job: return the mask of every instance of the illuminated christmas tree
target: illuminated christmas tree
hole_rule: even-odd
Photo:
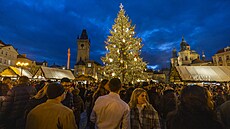
[[[144,71],[146,67],[146,63],[140,58],[140,54],[142,46],[140,38],[135,37],[135,31],[134,33],[135,26],[132,26],[128,16],[125,16],[125,9],[124,11],[123,6],[121,3],[120,8],[120,10],[115,20],[115,24],[112,26],[112,30],[110,30],[110,34],[107,39],[106,43],[106,47],[105,47],[107,51],[106,56],[101,58],[104,64],[105,64],[104,71],[105,76],[110,77],[108,78],[116,77],[120,78],[122,82],[126,83],[130,82],[134,83],[140,80],[146,79],[147,77]]]

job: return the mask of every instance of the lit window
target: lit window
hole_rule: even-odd
[[[92,67],[90,62],[89,64],[88,62],[88,67]]]

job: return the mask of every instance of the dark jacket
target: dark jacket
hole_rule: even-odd
[[[226,128],[226,129],[230,129],[230,100],[228,101],[227,101],[220,106],[218,112],[219,110],[220,118],[221,120]]]
[[[1,114],[3,114],[3,116],[2,116],[7,124],[7,126],[10,126],[10,128],[18,128],[18,129],[25,124],[24,116],[25,108],[30,97],[34,96],[36,93],[36,92],[35,88],[27,84],[22,84],[15,86],[7,92],[6,100],[3,102],[1,110]]]
[[[182,110],[178,111],[179,110],[172,112],[168,114],[166,123],[167,125],[167,129],[223,129],[223,128],[222,124],[213,117],[211,113],[207,112],[190,112],[185,110],[181,111]]]

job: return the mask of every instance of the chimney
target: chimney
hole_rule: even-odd
[[[68,55],[67,64],[67,69],[70,69],[70,48],[68,48],[68,53],[67,57]]]

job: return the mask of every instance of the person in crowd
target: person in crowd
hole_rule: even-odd
[[[215,105],[215,109],[218,109],[221,104],[222,104],[227,100],[225,96],[224,91],[222,86],[217,86],[215,90],[216,90],[215,93],[215,95],[213,97],[214,103],[215,101],[214,107]]]
[[[86,94],[87,90],[84,84],[80,83],[79,82],[78,87],[80,91],[79,96],[80,94],[80,96],[85,103],[86,99]]]
[[[61,79],[61,84],[64,86],[65,90],[67,93],[65,98],[62,102],[62,104],[68,107],[69,107],[69,108],[74,110],[75,109],[74,105],[75,106],[73,102],[73,96],[72,92],[74,88],[73,89],[72,84],[69,78],[64,77],[64,78]]]
[[[124,96],[124,101],[127,103],[129,103],[132,93],[133,92],[135,88],[133,84],[129,83],[129,85],[126,91],[125,98]]]
[[[149,102],[154,108],[155,109],[156,109],[158,113],[160,109],[159,110],[160,102],[160,95],[157,91],[155,86],[152,86],[148,91],[147,89],[147,93],[149,98]]]
[[[76,88],[72,91],[73,97],[73,102],[75,106],[73,107],[75,107],[73,111],[74,112],[75,120],[77,124],[78,128],[79,127],[79,123],[81,118],[81,113],[85,112],[84,111],[84,103],[80,96],[79,95],[80,90],[77,88]]]
[[[177,109],[177,107],[178,103],[176,94],[174,90],[172,89],[168,89],[164,91],[163,90],[163,95],[161,97],[159,109],[160,109],[159,113],[161,124],[161,129],[166,129],[166,120],[168,113],[173,111]]]
[[[11,79],[10,77],[4,77],[2,82],[0,84],[0,109],[1,109],[3,101],[5,101],[7,94],[8,91],[12,88]],[[4,121],[4,119],[2,115],[4,114],[0,114],[0,129],[2,125],[3,127]]]
[[[6,96],[8,91],[12,88],[11,79],[10,77],[4,77],[2,83],[0,85],[0,96]]]
[[[35,95],[36,93],[36,92],[35,88],[30,85],[29,82],[29,78],[25,76],[21,76],[18,81],[18,84],[11,89],[7,92],[6,100],[3,102],[2,106],[1,111],[4,115],[6,126],[7,129],[23,129],[25,125],[25,123],[24,114],[26,105],[31,97]]]
[[[40,104],[30,111],[27,117],[26,125],[26,129],[76,129],[78,128],[75,121],[74,115],[72,110],[62,104],[61,101],[65,99],[66,93],[65,89],[64,88],[61,84],[55,83],[50,83],[47,88],[47,92],[46,92],[48,99],[45,103]]]
[[[132,93],[131,98],[129,103],[130,111],[131,129],[160,129],[160,123],[157,111],[153,108],[153,107],[149,102],[149,100],[147,92],[142,88],[136,88]]]
[[[107,95],[109,93],[108,89],[105,88],[106,84],[110,81],[106,79],[103,79],[95,92],[94,92],[92,100],[92,108],[94,106],[95,102],[96,101],[98,97],[105,95]]]
[[[229,111],[230,107],[230,100],[227,101],[220,106],[217,111],[219,115],[220,116],[218,116],[221,121],[223,124],[225,128],[226,129],[230,129],[230,109]]]
[[[202,87],[194,85],[195,86],[186,86],[186,87],[182,89],[180,97],[180,103],[177,110],[172,112],[168,114],[166,123],[167,127],[167,129],[223,129],[223,127],[221,123],[217,120],[217,117],[213,110],[214,106],[211,97],[211,93],[206,89]]]
[[[38,92],[40,90],[44,87],[44,84],[45,86],[47,82],[43,80],[38,83],[34,85],[36,86],[34,86]]]
[[[29,112],[38,105],[47,101],[47,99],[48,99],[46,95],[48,84],[47,82],[37,93],[36,95],[31,98],[30,99],[27,104],[25,114],[25,118],[26,118]]]
[[[116,78],[114,78],[109,81],[109,86],[110,92],[108,95],[100,96],[96,101],[91,114],[90,119],[94,124],[95,122],[95,128],[98,129],[121,129],[119,128],[125,129],[129,129],[130,127],[130,109],[127,103],[126,103],[121,99],[119,95],[119,91],[121,90],[122,86],[120,79]]]
[[[95,127],[94,122],[93,124],[90,120],[90,115],[95,104],[95,100],[96,101],[98,97],[105,95],[107,95],[109,93],[109,89],[105,89],[108,88],[104,86],[108,85],[109,80],[105,79],[103,79],[100,83],[97,89],[93,94],[92,99],[90,106],[90,107],[87,112],[88,120],[88,124],[90,128],[90,129],[94,129],[94,125]]]

